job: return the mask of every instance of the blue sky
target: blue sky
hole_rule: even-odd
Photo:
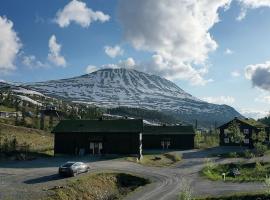
[[[23,82],[31,82],[71,77],[84,74],[105,67],[127,67],[163,76],[173,81],[180,87],[193,95],[214,103],[231,105],[244,114],[255,117],[262,116],[268,113],[270,101],[270,48],[270,0],[223,0],[216,2],[209,0],[192,0],[188,2],[181,0],[148,0],[127,1],[123,0],[96,0],[74,1],[60,0],[56,1],[36,0],[21,1],[17,0],[1,0],[0,5],[0,79],[8,81]]]

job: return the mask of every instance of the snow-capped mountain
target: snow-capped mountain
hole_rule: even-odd
[[[103,107],[116,107],[121,106],[145,108],[146,109],[157,110],[179,116],[186,121],[193,121],[197,119],[200,121],[216,121],[219,123],[223,122],[237,116],[242,116],[233,108],[226,105],[221,105],[211,104],[201,100],[187,93],[172,82],[158,76],[148,74],[134,70],[124,69],[103,69],[92,73],[77,77],[66,79],[34,83],[27,85],[29,87],[46,95],[60,98],[80,103],[85,103]]]

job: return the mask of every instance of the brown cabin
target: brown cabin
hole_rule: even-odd
[[[228,129],[231,123],[234,122],[238,123],[239,125],[240,130],[244,135],[245,137],[242,145],[247,146],[250,148],[253,148],[254,142],[252,138],[253,134],[257,134],[261,131],[265,131],[266,135],[266,142],[269,142],[269,127],[264,124],[253,119],[247,118],[241,119],[243,118],[234,118],[234,119],[224,124],[217,128],[220,130],[220,145],[223,146],[236,146],[241,144],[239,142],[233,143],[228,136]]]

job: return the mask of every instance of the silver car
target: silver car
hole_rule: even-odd
[[[64,176],[76,176],[78,174],[88,172],[90,168],[88,165],[82,162],[76,162],[71,161],[67,162],[59,167],[59,175]]]

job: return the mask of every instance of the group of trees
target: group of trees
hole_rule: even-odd
[[[256,133],[255,132],[251,133],[252,135],[252,139],[254,147],[255,153],[255,154],[259,156],[264,155],[268,148],[266,144],[264,143],[266,139],[267,136],[265,130],[264,131],[263,129]],[[228,136],[233,143],[239,143],[240,145],[244,142],[245,136],[243,132],[241,132],[240,127],[240,126],[237,122],[233,121],[229,126],[228,131],[229,129]]]

